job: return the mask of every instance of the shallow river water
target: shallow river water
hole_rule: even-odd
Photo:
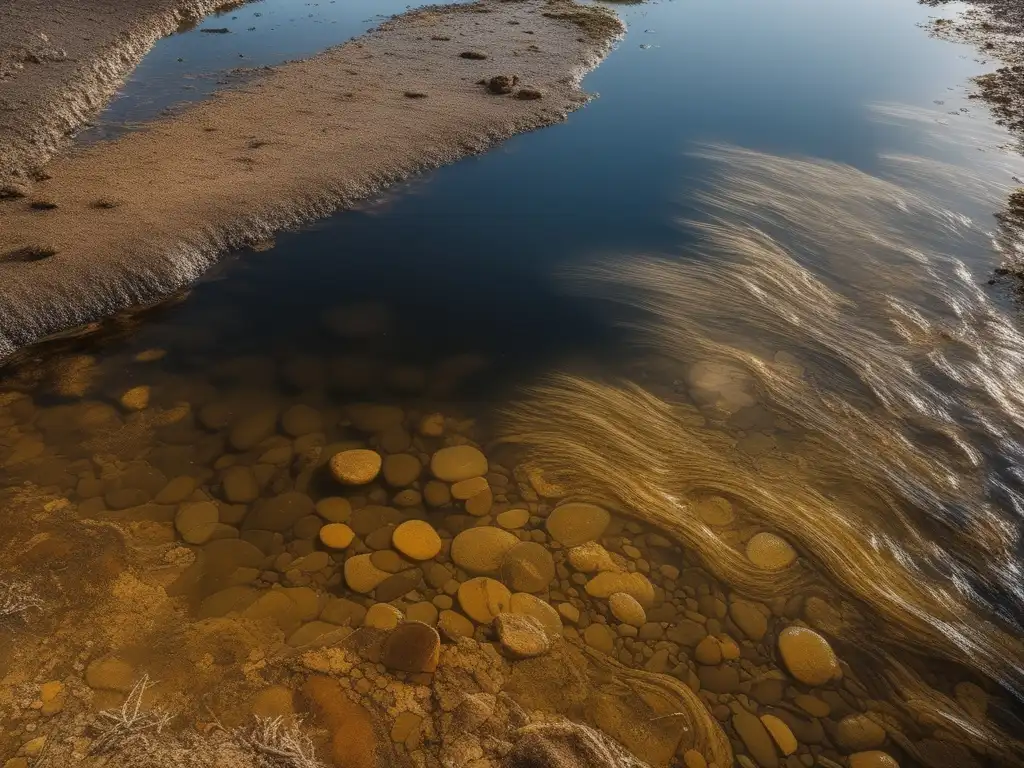
[[[1024,667],[1021,550],[1024,348],[1014,296],[991,277],[1005,246],[992,216],[1024,165],[965,88],[987,66],[972,49],[932,39],[919,25],[935,13],[905,0],[678,0],[617,7],[630,32],[583,86],[601,96],[565,122],[413,181],[367,204],[228,259],[185,295],[24,351],[0,370],[0,457],[6,573],[0,573],[0,671],[14,693],[1,700],[0,755],[28,764],[235,765],[200,746],[258,716],[302,714],[321,759],[343,766],[407,764],[490,765],[494,755],[453,737],[453,689],[491,697],[482,723],[565,716],[605,731],[652,766],[1019,766]],[[95,140],[211,90],[226,70],[305,56],[360,32],[399,5],[266,2],[238,8],[159,43],[88,137]],[[148,705],[173,714],[177,756],[157,745],[96,749],[97,717],[144,693]],[[553,649],[523,662],[457,644],[460,635],[493,642],[492,618],[504,612],[538,618]],[[436,676],[423,637],[408,620],[438,626],[443,643]]]

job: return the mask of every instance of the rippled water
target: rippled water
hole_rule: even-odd
[[[460,586],[482,573],[558,608],[555,616],[519,597],[519,610],[553,621],[605,671],[568,704],[558,675],[576,662],[560,656],[511,669],[505,691],[526,708],[562,713],[604,729],[654,766],[700,755],[723,764],[887,766],[880,756],[849,758],[880,748],[906,766],[1016,765],[1022,758],[1019,711],[1024,685],[1020,544],[1023,346],[1013,299],[988,278],[1001,257],[993,215],[1024,164],[960,89],[983,68],[970,50],[930,39],[914,25],[927,15],[910,3],[791,2],[772,5],[717,0],[624,7],[631,33],[585,84],[602,97],[566,122],[416,181],[361,209],[279,237],[273,248],[239,254],[178,300],[27,351],[6,368],[0,412],[8,566],[42,601],[26,613],[54,635],[55,663],[20,680],[17,699],[34,700],[42,681],[60,679],[94,710],[118,705],[142,673],[160,681],[156,700],[193,720],[235,727],[250,715],[312,709],[322,755],[357,754],[359,739],[335,726],[308,674],[328,670],[371,709],[383,710],[394,762],[453,746],[445,739],[440,671],[424,705],[415,675],[390,684],[371,653],[343,673],[308,648],[333,643],[375,603],[392,603],[407,617],[490,637]],[[641,599],[646,616],[635,622],[612,610],[573,536],[600,538],[621,588]],[[813,627],[837,652],[841,672],[815,680],[784,647],[794,627]],[[331,477],[330,456],[366,446],[387,457],[384,480],[347,488]],[[487,454],[486,480],[459,487],[433,463],[440,448],[471,443]],[[43,707],[13,706],[0,735],[11,754],[61,721]],[[422,562],[393,551],[393,526],[422,519],[441,533],[442,551]],[[33,643],[9,632],[0,671],[13,680]],[[208,45],[194,33],[165,41],[154,71],[168,73],[175,45]],[[607,687],[662,684],[659,701]],[[340,521],[357,536],[346,548],[327,544]],[[765,740],[774,716],[796,742]],[[77,641],[64,619],[88,608]],[[388,610],[374,607],[370,624],[387,625]]]

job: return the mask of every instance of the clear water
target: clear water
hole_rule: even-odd
[[[539,464],[567,484],[675,535],[681,546],[659,555],[640,529],[615,521],[605,544],[628,559],[627,538],[655,565],[699,566],[706,583],[677,600],[756,598],[772,613],[768,640],[742,645],[758,671],[780,671],[775,635],[797,615],[829,637],[854,682],[814,688],[834,706],[824,745],[801,743],[797,759],[847,760],[834,730],[844,711],[879,710],[868,699],[885,699],[909,741],[890,738],[883,745],[905,765],[1013,765],[1014,742],[986,758],[962,749],[990,737],[971,733],[962,682],[981,683],[993,696],[986,724],[1013,733],[1024,668],[1020,647],[1019,464],[1023,434],[1020,345],[1012,301],[987,279],[1000,257],[991,242],[992,214],[1023,166],[964,87],[989,66],[969,48],[932,39],[918,26],[933,12],[909,2],[679,0],[616,7],[630,33],[583,85],[600,97],[563,124],[512,139],[494,151],[434,172],[361,207],[278,237],[270,250],[235,254],[178,302],[108,322],[98,333],[33,349],[8,369],[8,386],[29,391],[41,412],[70,400],[54,383],[77,354],[93,356],[90,399],[113,402],[130,386],[150,385],[157,408],[188,400],[194,409],[245,395],[282,408],[302,400],[335,421],[325,439],[378,445],[381,435],[354,434],[343,415],[355,399],[400,404],[409,427],[430,410],[477,421],[468,435],[507,470]],[[209,93],[242,52],[246,67],[307,55],[353,35],[400,7],[267,0],[200,24],[233,29],[229,36],[190,31],[160,42],[104,117],[104,126],[145,121],[169,104]],[[217,463],[218,428],[197,426],[148,436],[171,477],[192,434],[194,474],[214,490],[227,464],[256,462],[248,453]],[[775,532],[797,544],[808,570],[797,575],[751,572],[738,554],[756,531]],[[676,678],[704,681],[702,704],[725,729],[737,754],[753,755],[730,719],[737,690],[708,691],[707,670],[673,651]],[[289,368],[302,359],[335,362],[343,380],[369,367],[375,374],[347,392],[294,382]],[[708,361],[724,368],[754,405],[710,407],[695,370]],[[718,535],[693,522],[692,508],[711,494],[732,498],[740,522]],[[360,338],[340,338],[324,324],[325,313],[348,305],[361,317],[384,311],[388,321]],[[756,228],[778,237],[791,256],[736,244],[686,223],[715,216],[730,236]],[[468,353],[487,361],[481,372],[449,391],[436,386],[445,361]],[[72,462],[93,451],[58,433],[48,450]],[[625,665],[646,667],[655,645],[616,648]],[[883,684],[871,673],[896,661],[910,672]],[[527,389],[566,371],[577,378],[537,393]],[[647,389],[651,402],[623,395],[623,377]],[[313,587],[367,602],[330,582],[329,569]],[[153,347],[168,353],[157,363],[139,364],[132,356]],[[32,463],[8,470],[14,482],[40,476]],[[249,688],[219,714],[238,721]],[[309,491],[314,500],[339,491],[322,477]],[[510,433],[525,443],[507,453],[491,440]],[[455,509],[421,513],[442,530]],[[509,506],[531,502],[527,483],[507,496]],[[316,546],[296,534],[286,545],[294,555]],[[134,646],[135,669],[158,662]],[[942,725],[913,724],[915,706]],[[999,627],[963,620],[958,605]],[[792,610],[795,597],[819,607]],[[92,502],[91,514],[119,519]],[[171,664],[169,680],[186,674]]]

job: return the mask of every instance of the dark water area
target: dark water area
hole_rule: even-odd
[[[913,152],[921,147],[918,126],[886,126],[873,117],[868,104],[891,103],[935,109],[937,119],[968,121],[985,118],[972,112],[953,117],[944,113],[967,103],[962,90],[967,78],[984,70],[969,49],[930,39],[914,26],[929,14],[913,3],[784,2],[767,11],[754,2],[663,2],[617,8],[629,26],[628,36],[584,85],[601,96],[563,125],[513,139],[492,152],[437,171],[361,211],[343,213],[299,233],[282,234],[272,252],[242,255],[216,271],[225,278],[197,287],[192,301],[173,311],[180,317],[214,308],[242,323],[253,338],[301,336],[321,307],[353,300],[385,302],[414,317],[429,318],[427,337],[453,345],[515,339],[510,347],[530,350],[560,341],[569,355],[574,345],[602,347],[603,322],[565,294],[556,277],[564,267],[605,254],[676,253],[688,237],[677,222],[697,213],[689,190],[701,189],[707,163],[690,154],[703,143],[730,144],[758,151],[825,158],[874,172],[879,152]],[[254,66],[310,54],[365,29],[370,15],[397,12],[400,8],[331,3],[261,2],[206,19],[195,30],[160,41],[104,116],[103,122],[146,119],[150,107],[179,100],[173,86],[232,65],[239,49]],[[201,28],[231,28],[232,35],[202,34]]]
[[[891,768],[895,763],[849,757],[882,746],[905,766],[1013,766],[1024,683],[1020,541],[1024,447],[1024,345],[1011,298],[987,280],[999,260],[993,214],[1024,165],[967,90],[969,78],[992,68],[973,49],[930,38],[920,25],[939,12],[910,2],[827,0],[675,0],[615,7],[630,31],[583,87],[600,96],[566,121],[391,189],[385,196],[228,258],[185,295],[19,354],[0,383],[33,399],[0,401],[5,425],[35,421],[0,444],[12,484],[60,482],[83,518],[136,522],[132,512],[109,502],[130,476],[195,478],[195,494],[221,503],[218,536],[246,538],[272,493],[308,492],[310,507],[344,494],[365,529],[347,553],[324,547],[316,514],[282,526],[258,574],[220,591],[182,577],[172,583],[208,619],[230,590],[315,589],[371,606],[370,590],[345,591],[342,563],[383,547],[366,509],[392,509],[380,530],[404,518],[428,521],[448,539],[472,523],[468,500],[422,503],[420,480],[342,489],[323,468],[332,449],[415,455],[427,468],[441,445],[479,444],[494,471],[495,515],[523,512],[516,536],[545,544],[561,486],[644,522],[613,518],[600,542],[657,584],[659,618],[608,638],[585,629],[618,620],[582,586],[587,578],[561,545],[550,547],[563,573],[547,598],[593,618],[565,628],[565,637],[608,648],[625,667],[671,675],[701,696],[693,732],[722,727],[742,766],[755,765],[740,712],[806,714],[791,702],[809,694],[822,740],[793,722],[801,747],[755,764]],[[208,95],[237,60],[255,67],[309,54],[361,32],[398,5],[266,1],[234,9],[159,43],[100,121],[99,132],[152,118],[170,104]],[[781,650],[786,625],[822,631],[840,657],[823,681],[796,679]],[[453,600],[440,583],[386,601],[418,617]],[[256,445],[236,446],[235,426],[270,406],[272,435]],[[223,505],[230,472],[260,479],[259,499]],[[884,712],[889,736],[840,734],[861,711]],[[173,527],[209,569],[219,541],[192,541],[177,510]],[[312,408],[323,434],[285,426],[297,405]],[[329,564],[311,576],[287,566],[327,550]],[[310,446],[325,450],[312,483],[302,463]],[[421,419],[444,413],[442,435],[424,430]],[[136,667],[158,659],[135,647]],[[78,435],[78,419],[103,435]]]

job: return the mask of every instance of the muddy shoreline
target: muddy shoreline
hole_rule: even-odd
[[[974,78],[974,89],[969,98],[984,102],[994,116],[996,123],[1009,129],[1015,136],[1017,153],[1024,153],[1024,50],[1020,44],[1024,31],[1024,7],[1012,0],[967,0],[963,5],[967,10],[947,16],[939,16],[926,24],[932,34],[940,39],[973,45],[984,55],[997,59],[1002,64],[995,71]],[[1009,196],[1003,209],[995,214],[1000,229],[999,242],[1005,262],[996,269],[996,275],[1013,274],[1018,280],[1024,273],[1020,247],[1024,241],[1024,215],[1021,208],[1022,187]],[[924,5],[934,8],[939,15],[951,0],[918,0]]]
[[[215,11],[241,5],[245,0],[140,0],[128,4],[112,0],[91,0],[60,6],[38,0],[24,0],[4,10],[4,23],[0,29],[0,189],[27,187],[41,172],[42,166],[67,145],[69,138],[101,109],[158,39]]]
[[[276,231],[332,213],[411,175],[486,149],[515,134],[556,123],[589,99],[578,87],[583,74],[596,66],[622,32],[621,21],[605,10],[561,1],[437,6],[396,17],[369,34],[310,59],[277,67],[255,82],[151,125],[147,130],[58,158],[26,197],[0,202],[0,358],[52,332],[89,322],[121,309],[160,299],[197,279],[224,251],[256,243]],[[519,79],[494,89],[480,82],[499,75]]]

